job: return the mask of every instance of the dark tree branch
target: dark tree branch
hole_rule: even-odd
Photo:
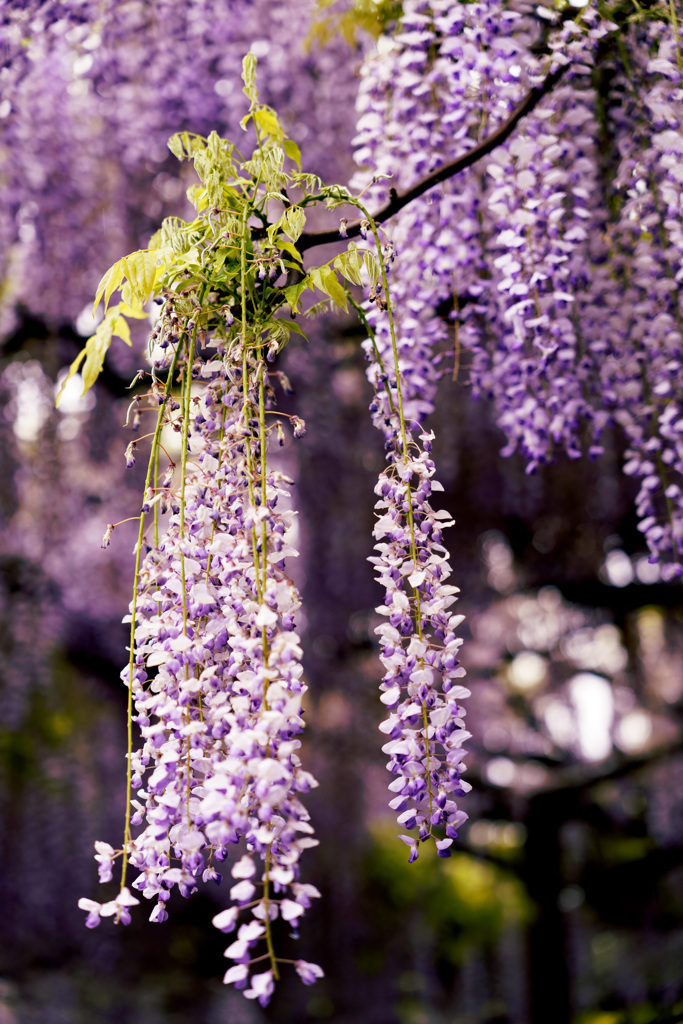
[[[562,66],[549,74],[541,84],[532,88],[506,121],[482,142],[452,162],[439,169],[401,195],[393,189],[390,190],[390,200],[373,218],[376,223],[383,223],[411,202],[436,185],[454,176],[483,158],[508,139],[521,119],[532,111],[546,94],[552,91],[566,70],[566,66]],[[297,248],[302,251],[321,245],[332,243],[340,240],[339,228],[331,230],[312,233],[304,233],[297,242]],[[345,238],[352,238],[360,235],[362,220],[348,222]]]

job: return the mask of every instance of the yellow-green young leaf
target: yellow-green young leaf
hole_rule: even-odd
[[[206,180],[208,201],[210,205],[215,208],[220,208],[223,197],[223,191],[221,183],[220,173],[217,168],[212,168],[208,174]]]
[[[187,132],[175,133],[169,140],[167,144],[172,153],[181,161],[185,159],[192,158],[204,148],[205,140],[200,136]]]
[[[295,243],[301,235],[305,226],[306,218],[304,210],[298,207],[287,208],[284,217],[286,222],[282,226],[284,231],[291,239]]]
[[[113,328],[112,335],[121,338],[128,347],[132,345],[129,326],[126,320],[123,316],[119,315],[116,320]]]
[[[201,265],[201,257],[199,251],[195,245],[182,254],[179,254],[176,258],[179,265]]]
[[[335,272],[330,266],[324,266],[319,268],[312,268],[309,272],[312,281],[315,286],[326,294],[338,305],[346,312],[348,312],[348,304],[346,292],[339,282]]]
[[[211,160],[207,152],[205,151],[197,153],[194,162],[195,170],[202,183],[207,184],[207,178],[213,165]]]
[[[298,312],[297,308],[300,297],[304,290],[311,287],[311,282],[308,277],[304,277],[303,279],[295,284],[284,288],[284,295],[293,312]]]
[[[129,327],[120,315],[120,305],[111,308],[98,326],[94,335],[87,339],[85,346],[78,355],[71,365],[57,397],[58,405],[67,381],[79,370],[81,363],[83,363],[82,377],[84,382],[83,395],[94,384],[102,369],[106,353],[111,343],[114,332],[120,337],[124,337],[119,328],[121,321],[126,332]]]
[[[241,197],[239,192],[233,187],[223,184],[222,189],[224,202],[225,200],[229,208],[237,210],[241,210]]]
[[[86,355],[86,349],[83,348],[72,363],[67,374],[62,383],[59,391],[57,395],[55,405],[59,407],[62,395],[66,387],[68,380],[78,372],[80,366]]]
[[[215,162],[222,160],[227,155],[226,152],[224,142],[215,130],[212,130],[207,139],[207,148],[212,159]]]
[[[169,138],[167,145],[174,156],[181,161],[186,158],[186,154],[184,148],[182,139],[180,134],[175,134]]]
[[[109,300],[113,291],[120,286],[124,276],[124,271],[123,260],[119,260],[105,273],[99,283],[93,305],[93,317],[103,295],[104,295],[104,308],[106,313]]]
[[[306,340],[308,340],[307,335],[297,322],[275,317],[272,322],[276,324],[281,325],[288,331],[293,331],[301,336]]]
[[[111,344],[113,333],[114,322],[110,319],[108,314],[107,318],[100,324],[95,335],[88,339],[85,348],[86,356],[82,373],[84,384],[83,393],[90,389],[97,379],[102,369],[106,353]]]
[[[141,304],[136,304],[132,305],[124,301],[119,304],[119,310],[121,315],[138,319],[148,319],[149,313],[145,311]],[[158,270],[164,269],[166,268],[158,268]]]
[[[186,192],[187,199],[189,200],[198,212],[200,212],[206,208],[208,204],[207,192],[203,186],[195,184],[189,187]]]
[[[380,274],[379,266],[376,258],[374,254],[370,252],[365,252],[365,265],[370,281],[372,287],[374,288],[377,284],[379,280]]]
[[[351,198],[351,194],[348,189],[342,186],[334,186],[327,191],[327,197],[325,200],[325,206],[332,210],[341,205],[346,205]]]
[[[267,232],[269,241],[272,244],[274,244],[274,239],[277,234],[285,225],[284,214],[278,219],[278,221],[270,225]]]
[[[289,253],[300,265],[303,261],[302,256],[295,246],[291,243],[284,240],[281,237],[277,242],[277,247]]]
[[[299,147],[293,140],[285,139],[282,143],[285,153],[297,166],[300,172],[301,170],[301,153]]]
[[[362,285],[362,280],[361,273],[363,262],[362,254],[355,248],[341,254],[335,259],[333,264],[343,275],[348,280],[357,285]]]
[[[128,256],[122,261],[124,265],[124,272],[131,286],[131,297],[134,305],[137,301],[143,305],[149,298],[153,289],[157,273],[156,254],[147,250],[138,250]]]
[[[242,68],[242,78],[244,82],[244,93],[251,102],[258,102],[258,93],[256,87],[256,72],[257,60],[255,54],[250,51],[243,57]]]
[[[326,281],[327,291],[330,296],[336,304],[342,308],[345,313],[348,313],[348,297],[345,289],[340,283],[335,272],[331,267],[327,267]]]
[[[285,137],[284,131],[280,125],[277,116],[274,111],[268,108],[261,108],[254,113],[254,120],[260,130],[278,142],[282,142]]]

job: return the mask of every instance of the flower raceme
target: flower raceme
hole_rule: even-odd
[[[318,964],[276,956],[275,939],[282,922],[295,926],[319,891],[299,878],[301,853],[317,844],[301,797],[318,783],[300,762],[303,709],[302,649],[294,620],[301,601],[284,563],[294,555],[294,514],[287,507],[289,481],[267,457],[271,432],[283,441],[282,423],[271,418],[275,395],[270,364],[298,325],[275,315],[286,301],[294,313],[303,288],[316,289],[346,310],[351,299],[336,272],[358,285],[364,268],[372,283],[375,369],[375,419],[387,433],[388,467],[378,483],[377,568],[387,594],[380,634],[385,673],[382,698],[390,713],[385,726],[396,812],[415,860],[418,841],[432,836],[445,857],[465,816],[453,799],[470,788],[461,780],[464,728],[456,630],[462,617],[449,612],[458,590],[446,582],[450,571],[441,533],[448,513],[433,510],[428,500],[435,489],[430,433],[413,442],[405,417],[416,423],[428,408],[429,348],[396,342],[386,267],[393,259],[393,246],[381,246],[376,226],[360,202],[345,190],[324,187],[315,176],[283,172],[286,156],[298,165],[298,149],[290,147],[273,111],[257,102],[254,55],[247,55],[242,78],[260,143],[250,162],[214,133],[207,140],[184,133],[169,143],[178,157],[192,159],[205,187],[191,190],[199,215],[193,223],[165,221],[154,246],[123,259],[104,275],[97,294],[105,299],[105,321],[69,370],[72,375],[83,362],[83,379],[92,383],[114,333],[126,337],[125,316],[138,316],[151,292],[161,301],[161,315],[151,337],[151,389],[134,400],[134,422],[156,413],[137,543],[129,663],[121,675],[129,693],[128,810],[122,851],[96,843],[100,880],[110,882],[115,858],[123,857],[119,897],[102,904],[86,898],[79,902],[93,928],[106,916],[127,924],[137,899],[127,885],[128,868],[138,872],[130,887],[155,903],[149,919],[164,922],[172,889],[188,897],[202,881],[220,883],[230,847],[240,847],[229,868],[231,905],[214,916],[214,927],[232,936],[224,954],[232,962],[223,979],[266,1006],[283,963],[291,964],[306,986],[323,976]],[[356,205],[374,240],[304,274],[296,242],[304,226],[306,204]],[[287,188],[301,190],[303,199],[270,225],[267,206]],[[166,435],[180,440],[180,465],[161,466]],[[293,437],[305,434],[305,422],[292,416]],[[129,468],[136,462],[136,441],[125,452]],[[110,296],[119,287],[122,301],[106,312]],[[277,284],[280,277],[294,270],[295,284]],[[140,729],[141,745],[134,750],[133,723]]]
[[[129,844],[128,861],[139,873],[132,887],[156,902],[150,920],[161,923],[168,917],[166,904],[175,885],[185,897],[196,891],[197,879],[221,882],[218,869],[232,845],[242,842],[247,852],[231,867],[233,907],[218,914],[213,922],[222,932],[238,932],[225,954],[235,962],[224,977],[265,1005],[272,992],[277,965],[269,930],[276,917],[294,923],[318,894],[314,886],[298,882],[298,862],[302,851],[314,845],[309,817],[298,797],[317,783],[301,766],[298,753],[303,725],[301,703],[306,687],[302,680],[301,649],[293,618],[300,603],[297,591],[284,572],[284,560],[297,554],[292,546],[293,514],[277,508],[288,495],[288,479],[262,462],[258,395],[269,388],[265,363],[234,346],[229,354],[222,349],[210,358],[196,361],[187,379],[195,382],[187,428],[188,463],[180,491],[161,486],[152,500],[172,507],[165,534],[143,559],[138,579],[132,693],[143,745],[131,755],[133,824],[145,827]],[[128,907],[138,902],[125,887],[117,900],[101,905],[82,899],[90,928],[104,915],[130,921]],[[97,843],[101,881],[110,880],[114,851],[108,844]],[[250,976],[250,961],[270,958],[270,970]],[[307,984],[322,972],[315,964],[297,968]],[[254,947],[265,940],[267,953],[254,957]],[[241,913],[249,919],[237,926]]]
[[[455,633],[464,616],[449,612],[459,589],[447,583],[450,572],[447,551],[442,543],[442,529],[453,524],[446,511],[433,511],[428,497],[440,485],[433,479],[434,465],[429,455],[433,434],[422,433],[422,449],[417,448],[405,462],[400,451],[392,450],[388,469],[381,473],[376,487],[378,518],[374,528],[378,556],[372,557],[380,584],[386,589],[385,602],[375,610],[388,619],[376,628],[382,650],[380,656],[384,669],[381,700],[391,712],[379,728],[389,739],[382,749],[389,755],[388,770],[397,777],[388,787],[394,795],[389,806],[398,813],[398,822],[406,831],[417,829],[417,836],[400,836],[410,847],[410,861],[418,857],[418,842],[434,836],[439,856],[448,856],[459,825],[468,818],[453,799],[472,788],[460,777],[464,769],[462,745],[471,734],[466,731],[463,719],[465,712],[458,702],[470,694],[459,681],[465,674],[457,656],[462,641]],[[445,830],[439,837],[434,828]]]
[[[151,339],[151,389],[135,401],[137,419],[152,412],[156,416],[139,525],[134,592],[130,610],[130,658],[121,676],[129,692],[128,809],[122,851],[98,841],[95,852],[101,881],[111,880],[113,859],[123,857],[120,896],[104,904],[81,899],[90,928],[109,915],[126,924],[137,899],[127,886],[128,868],[138,872],[130,887],[155,902],[150,920],[165,922],[172,888],[191,896],[199,881],[220,883],[229,848],[240,846],[230,866],[230,906],[215,916],[214,926],[233,937],[224,953],[232,962],[223,979],[263,1005],[269,1001],[282,963],[291,964],[306,985],[323,975],[318,965],[276,956],[274,942],[281,921],[294,927],[319,892],[299,877],[300,854],[318,843],[300,798],[318,783],[300,762],[305,686],[295,617],[301,601],[284,563],[296,555],[294,513],[286,508],[291,481],[269,463],[268,450],[272,430],[282,440],[282,423],[271,416],[275,396],[268,367],[295,328],[273,314],[289,297],[273,283],[284,268],[282,253],[300,258],[292,242],[306,219],[303,211],[288,211],[287,237],[276,229],[252,238],[250,217],[264,221],[270,196],[293,178],[283,172],[287,143],[274,113],[259,105],[253,54],[244,61],[245,90],[260,141],[251,161],[233,162],[234,148],[214,133],[208,140],[184,134],[170,141],[176,155],[193,159],[205,189],[195,185],[194,197],[199,216],[191,225],[174,219],[163,224],[156,247],[130,255],[105,273],[97,298],[121,289],[122,302],[106,314],[104,326],[70,368],[73,374],[84,358],[84,380],[95,380],[103,353],[124,316],[135,314],[153,291],[163,306]],[[162,468],[166,435],[180,440],[180,465]],[[318,179],[300,174],[293,185],[304,190]],[[303,420],[292,417],[292,433],[298,438],[306,432]],[[134,750],[133,723],[139,727],[142,744]],[[116,525],[107,527],[107,543]]]
[[[384,670],[381,700],[391,712],[379,728],[389,738],[382,750],[389,755],[388,770],[396,777],[389,787],[394,795],[389,804],[404,829],[418,834],[399,836],[410,848],[410,861],[418,858],[419,842],[434,837],[439,856],[448,857],[459,826],[468,818],[453,799],[472,789],[460,776],[464,770],[462,745],[471,735],[464,726],[465,711],[457,702],[470,694],[459,681],[466,674],[457,657],[462,641],[455,632],[465,617],[449,610],[457,599],[458,588],[448,583],[450,574],[449,553],[443,545],[442,529],[454,524],[447,511],[432,509],[430,495],[444,489],[434,477],[435,467],[431,455],[434,434],[420,429],[420,422],[432,408],[435,384],[430,334],[402,336],[396,330],[388,273],[394,258],[394,245],[382,247],[376,227],[371,224],[377,252],[381,255],[382,286],[385,297],[379,303],[377,287],[371,291],[366,320],[371,336],[363,345],[369,363],[368,376],[376,391],[371,406],[373,422],[384,435],[387,464],[376,485],[378,519],[373,529],[378,555],[371,558],[385,592],[384,604],[375,610],[388,620],[377,627]],[[419,443],[412,439],[411,426],[420,430]]]

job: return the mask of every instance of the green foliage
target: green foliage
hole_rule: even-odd
[[[347,313],[349,308],[348,284],[361,286],[365,275],[374,288],[381,274],[376,255],[351,243],[348,249],[322,266],[305,268],[297,243],[305,232],[308,206],[323,203],[331,209],[344,205],[359,206],[360,200],[342,186],[324,186],[316,175],[302,172],[300,149],[287,136],[274,110],[260,103],[256,79],[256,58],[251,52],[244,58],[242,76],[249,109],[241,123],[244,130],[253,121],[257,144],[250,158],[245,160],[233,144],[212,131],[207,138],[184,131],[170,138],[168,147],[179,160],[191,161],[200,181],[188,188],[188,197],[198,215],[190,222],[174,216],[166,219],[150,241],[149,246],[121,258],[103,274],[95,294],[93,313],[103,301],[104,317],[68,370],[67,380],[81,369],[85,391],[92,386],[102,369],[106,354],[115,336],[131,345],[129,318],[146,318],[149,299],[170,299],[179,321],[179,337],[190,334],[190,324],[219,330],[225,308],[243,311],[250,325],[249,340],[256,348],[274,353],[286,346],[292,332],[306,336],[292,317],[301,312],[301,296],[312,290],[314,301],[305,312],[312,315],[332,304]],[[228,345],[240,341],[241,325],[231,318],[234,327],[224,332]],[[274,315],[284,307],[291,314],[288,319]],[[116,291],[122,296],[119,304],[109,306]]]
[[[334,270],[329,265],[325,265],[319,268],[312,268],[309,273],[309,277],[314,287],[326,294],[338,305],[346,312],[348,312],[348,306],[346,292],[340,283]]]
[[[0,723],[0,776],[8,782],[10,791],[19,794],[28,783],[37,783],[41,788],[54,792],[66,789],[66,784],[50,770],[50,759],[58,754],[75,762],[80,761],[91,768],[91,748],[83,736],[93,732],[102,714],[102,708],[74,672],[61,652],[56,652],[50,657],[51,687],[44,690],[38,687],[27,688],[22,722],[12,724]]]
[[[419,913],[423,926],[437,936],[437,954],[453,964],[460,963],[472,946],[493,946],[504,927],[526,925],[533,915],[533,907],[521,882],[512,874],[495,865],[459,851],[449,859],[439,859],[431,844],[422,844],[418,861],[413,864],[408,863],[407,851],[396,842],[396,832],[394,826],[383,826],[373,830],[374,844],[368,863],[369,888],[394,914],[404,920],[407,915]],[[388,931],[393,926],[388,919]]]
[[[306,44],[309,49],[314,45],[326,46],[335,38],[341,36],[350,47],[356,47],[359,33],[365,33],[376,39],[381,35],[387,33],[402,15],[403,6],[400,0],[352,0],[351,4],[346,0],[317,0],[312,26],[307,37]]]
[[[70,366],[57,397],[56,402],[58,406],[67,381],[78,372],[82,363],[83,394],[95,383],[102,370],[106,354],[114,337],[118,337],[130,346],[131,342],[130,329],[126,317],[143,318],[147,315],[140,307],[132,307],[126,301],[109,308],[93,335],[88,338],[84,347]]]
[[[620,1011],[591,1010],[582,1012],[576,1017],[575,1024],[681,1024],[683,1020],[683,1000],[679,1000],[673,1005],[656,1007],[653,1003],[641,1003]]]
[[[363,283],[361,273],[363,265],[363,254],[358,251],[356,247],[351,245],[347,251],[339,255],[334,261],[333,266],[341,272],[344,277],[352,283],[360,286]]]

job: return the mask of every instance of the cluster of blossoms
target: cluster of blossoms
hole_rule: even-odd
[[[679,549],[683,535],[680,402],[677,391],[681,354],[680,278],[683,271],[680,196],[680,155],[683,151],[680,20],[662,7],[658,17],[624,27],[590,3],[559,19],[551,9],[511,10],[499,0],[453,5],[444,0],[408,0],[394,38],[380,40],[377,53],[365,60],[358,103],[357,159],[360,185],[373,175],[388,174],[399,193],[478,146],[509,119],[518,104],[538,88],[540,95],[516,129],[493,151],[411,203],[398,215],[391,235],[400,255],[392,288],[397,301],[399,336],[418,348],[420,365],[430,368],[420,400],[430,404],[438,353],[453,345],[457,364],[466,360],[473,395],[492,399],[507,442],[503,453],[522,452],[530,472],[558,454],[600,456],[604,429],[614,422],[624,428],[630,445],[625,470],[642,480],[636,505],[645,539],[665,578],[680,575]],[[553,76],[553,87],[544,92],[545,76]],[[380,200],[387,194],[385,183],[375,192]]]
[[[620,284],[616,309],[614,281],[605,280],[598,299],[611,315],[607,318],[609,347],[601,370],[604,389],[629,442],[624,471],[640,479],[636,503],[641,527],[653,557],[662,561],[664,578],[682,575],[679,560],[683,536],[682,463],[683,427],[679,381],[683,357],[683,311],[680,298],[680,281],[683,276],[683,237],[681,233],[680,156],[683,151],[683,106],[681,41],[668,25],[655,22],[627,41],[627,64],[616,81],[621,101],[614,114],[620,129],[618,139],[619,161],[615,185],[623,199],[618,219],[613,228],[612,271]]]
[[[301,648],[293,617],[301,601],[284,568],[285,559],[297,555],[292,546],[293,514],[281,508],[289,480],[265,463],[264,398],[270,391],[266,366],[257,348],[246,351],[238,339],[228,346],[217,338],[204,344],[208,356],[182,368],[185,381],[183,405],[161,395],[166,423],[182,433],[187,453],[179,483],[170,471],[147,492],[143,513],[158,508],[169,512],[166,530],[142,560],[133,607],[135,643],[130,664],[121,674],[131,693],[143,743],[131,756],[132,826],[144,825],[137,837],[128,829],[123,857],[139,873],[132,887],[156,902],[149,920],[166,921],[166,904],[175,885],[185,897],[196,890],[197,879],[222,881],[217,866],[226,859],[230,845],[242,843],[243,853],[231,866],[230,907],[217,915],[213,924],[223,932],[238,932],[224,954],[235,962],[224,977],[264,1006],[270,998],[278,971],[271,930],[277,917],[295,925],[318,890],[298,880],[301,852],[317,843],[299,797],[318,783],[300,764],[303,694]],[[105,915],[127,923],[136,899],[125,886],[115,900],[103,904],[81,899],[91,928]],[[96,843],[101,881],[110,881],[115,850],[104,843]],[[169,368],[176,348],[162,333],[156,370]],[[311,984],[323,971],[300,959],[293,964],[305,984]],[[253,974],[252,964],[260,964],[268,969]]]
[[[396,336],[393,320],[393,295],[388,295],[388,263],[393,260],[393,248],[388,246],[384,259],[386,298],[369,311],[368,321],[375,325],[372,337],[363,344],[369,362],[368,377],[376,390],[371,407],[374,425],[384,433],[387,467],[380,474],[376,488],[378,517],[374,530],[376,556],[371,557],[386,597],[376,611],[388,619],[377,627],[384,671],[381,700],[391,712],[379,728],[389,739],[382,749],[389,755],[388,770],[397,777],[390,784],[390,807],[398,813],[398,824],[417,835],[399,835],[410,848],[410,862],[418,858],[419,843],[434,837],[438,854],[447,858],[459,825],[468,818],[453,799],[472,789],[460,776],[464,769],[462,745],[472,735],[465,730],[464,709],[457,703],[470,693],[459,681],[466,674],[457,657],[462,641],[455,632],[465,616],[450,612],[459,588],[449,584],[449,553],[443,545],[442,529],[454,524],[447,511],[432,509],[430,496],[444,487],[433,478],[435,469],[431,454],[433,432],[420,431],[418,444],[409,427],[420,429],[419,422],[430,406],[430,385],[433,375],[428,358],[428,344]],[[381,315],[386,304],[389,316]]]

